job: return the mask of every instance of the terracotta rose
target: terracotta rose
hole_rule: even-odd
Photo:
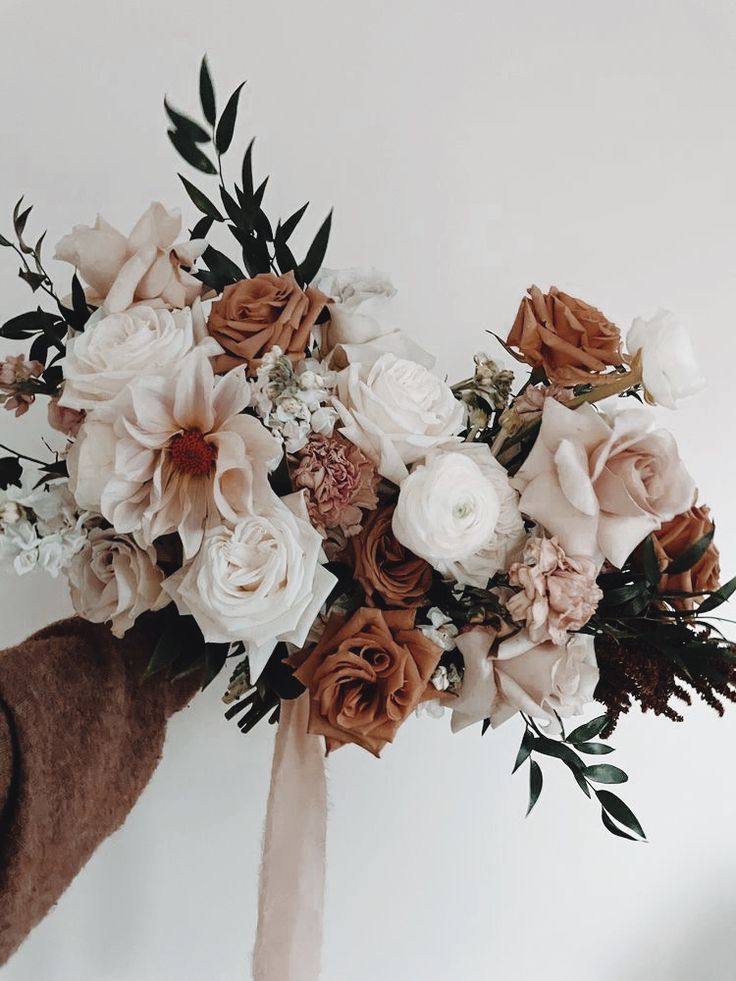
[[[220,374],[238,365],[246,364],[249,374],[254,374],[264,354],[277,345],[295,363],[304,358],[311,331],[328,298],[317,289],[310,287],[302,291],[291,271],[283,275],[264,273],[225,287],[222,297],[213,304],[208,321],[208,331],[227,352],[216,359],[216,369]]]
[[[421,701],[438,697],[429,682],[443,651],[414,626],[414,611],[383,611],[363,607],[347,619],[340,615],[332,615],[321,639],[309,652],[296,654],[292,660],[301,663],[294,675],[308,688],[310,700],[309,732],[325,736],[328,753],[348,743],[355,743],[377,756],[387,743],[392,742],[399,728]]]
[[[401,544],[394,535],[392,530],[393,506],[388,506],[372,513],[366,520],[360,534],[351,539],[354,563],[355,576],[365,592],[368,605],[372,606],[384,604],[396,608],[417,608],[425,604],[427,594],[432,582],[432,567]]]
[[[661,570],[665,570],[669,564],[680,556],[691,546],[712,530],[713,524],[708,507],[695,506],[665,523],[653,535],[654,545]],[[712,541],[705,553],[690,569],[678,574],[668,575],[663,574],[659,586],[659,592],[698,592],[716,590],[720,584],[719,550]],[[668,600],[672,606],[682,610],[695,610],[705,597],[690,597]]]
[[[624,364],[619,329],[594,307],[553,287],[544,295],[536,286],[532,286],[522,301],[507,341],[508,345],[519,350],[527,363],[535,367],[542,367],[551,382],[567,386],[601,382],[610,368]]]

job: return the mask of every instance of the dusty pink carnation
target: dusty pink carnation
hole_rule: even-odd
[[[54,396],[50,401],[48,407],[48,421],[50,426],[55,430],[71,438],[76,438],[80,428],[85,418],[86,412],[59,405],[59,396]]]
[[[16,417],[23,415],[34,401],[35,397],[32,384],[28,384],[31,380],[40,376],[44,370],[44,365],[37,361],[27,361],[23,355],[8,356],[4,361],[0,362],[0,391],[5,394],[4,407],[9,411],[15,410]]]
[[[379,480],[373,464],[357,446],[340,436],[327,437],[313,433],[304,449],[298,453],[298,464],[293,474],[295,487],[307,489],[309,514],[314,525],[323,532],[340,527],[349,535],[356,534],[360,529],[362,518],[362,509],[374,509],[377,505],[376,488]]]
[[[589,621],[603,595],[596,583],[596,564],[591,560],[569,558],[559,545],[556,538],[539,538],[530,540],[525,549],[523,562],[514,563],[509,570],[509,585],[522,589],[508,600],[507,608],[514,621],[525,624],[530,638],[537,644],[549,640],[558,645],[565,644],[567,632],[578,630]]]
[[[559,385],[539,385],[535,386],[528,386],[514,402],[512,407],[521,415],[542,412],[546,399],[553,398],[563,404],[573,398],[573,390]]]

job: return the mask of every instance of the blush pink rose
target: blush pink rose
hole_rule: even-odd
[[[511,483],[521,492],[520,510],[554,536],[568,555],[590,558],[600,565],[604,558],[619,568],[648,534],[693,505],[697,487],[681,461],[674,438],[667,430],[654,428],[649,411],[633,409],[606,418],[587,403],[573,411],[553,399],[546,399],[539,434],[530,454]]]

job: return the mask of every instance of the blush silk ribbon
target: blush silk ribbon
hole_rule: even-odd
[[[253,956],[253,981],[318,981],[320,972],[325,877],[327,802],[323,740],[307,732],[309,717],[309,696],[305,693],[295,700],[282,701],[280,719],[276,736],[264,836],[259,892],[258,924]]]

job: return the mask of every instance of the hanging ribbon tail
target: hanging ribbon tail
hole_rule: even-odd
[[[276,737],[264,837],[260,880],[258,922],[253,958],[253,981],[318,981],[320,972],[325,879],[327,806],[323,740],[307,732],[309,717],[309,695],[305,693],[298,698],[281,702],[281,713]]]

